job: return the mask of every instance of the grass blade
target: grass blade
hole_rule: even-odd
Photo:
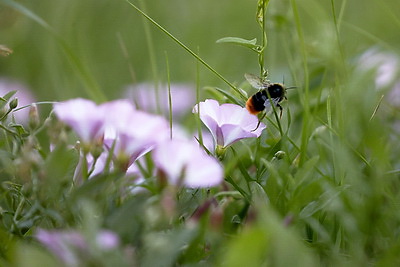
[[[128,0],[125,1],[129,4],[137,11],[154,25],[185,50],[195,58],[214,74],[223,81],[234,90],[244,99],[246,99],[245,97],[239,89],[225,78],[218,72],[207,63],[188,47],[179,40],[163,27],[155,21],[148,15],[135,5],[131,2]]]

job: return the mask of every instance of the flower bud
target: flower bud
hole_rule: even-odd
[[[311,135],[310,139],[314,138],[319,137],[326,131],[327,127],[324,125],[317,127],[313,132]]]
[[[284,158],[286,154],[284,151],[277,151],[274,156],[273,158],[279,160]]]
[[[9,106],[10,110],[11,110],[15,109],[18,105],[18,98],[15,98],[11,100],[9,104]]]
[[[225,154],[227,148],[220,145],[217,145],[216,149],[215,150],[216,156],[217,154],[218,159],[222,160],[224,158]]]
[[[100,156],[103,152],[104,150],[102,144],[103,143],[97,143],[99,144],[95,144],[92,146],[90,151],[93,157],[96,158],[100,157]]]
[[[40,124],[40,120],[37,105],[33,103],[29,109],[29,126],[31,130],[33,130],[37,128]]]

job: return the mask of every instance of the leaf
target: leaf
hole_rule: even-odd
[[[226,91],[223,89],[215,87],[205,87],[204,90],[209,91],[211,93],[215,93],[214,89],[231,101],[233,103],[242,106],[242,104],[241,102],[231,95],[233,94]],[[216,93],[215,95],[218,97],[218,96]]]
[[[304,219],[305,219],[312,216],[316,213],[322,210],[328,210],[329,212],[329,206],[334,204],[334,202],[340,200],[338,196],[344,192],[344,191],[348,189],[349,186],[345,185],[334,189],[334,188],[330,189],[322,194],[318,199],[318,200],[310,202],[299,214],[299,218]]]
[[[252,182],[251,184],[250,182],[250,186],[252,194],[252,198],[256,206],[260,207],[260,208],[270,203],[269,199],[264,189],[260,184],[256,182]]]
[[[70,177],[72,177],[77,164],[79,155],[75,150],[72,150],[63,144],[55,147],[46,159],[42,170],[44,175],[43,176],[43,188],[42,188],[49,198],[50,199],[58,199],[61,191],[72,182]]]
[[[27,136],[28,134],[28,133],[23,126],[24,125],[11,123],[10,124],[9,126],[15,129],[17,132],[19,136]]]
[[[255,43],[257,43],[257,39],[256,38],[249,40],[237,37],[225,37],[216,41],[216,43],[229,43],[237,45],[246,47],[251,49],[257,52],[260,50],[260,46]]]
[[[0,109],[6,106],[8,102],[17,92],[18,91],[14,90],[9,92],[8,93],[1,97],[0,98]]]
[[[191,228],[175,228],[171,230],[156,232],[152,232],[145,235],[143,239],[144,248],[145,247],[141,263],[138,265],[145,266],[178,266],[177,261],[179,257],[182,253],[192,241],[196,241],[195,239],[198,235],[198,230],[193,227]],[[200,246],[201,242],[197,245]]]
[[[238,266],[265,266],[261,263],[265,262],[265,260],[270,244],[268,235],[266,234],[264,230],[258,227],[254,227],[249,229],[248,229],[238,236],[229,242],[226,248],[226,252],[223,259],[224,264],[221,266],[229,266],[233,267]]]

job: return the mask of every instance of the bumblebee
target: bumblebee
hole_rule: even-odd
[[[280,117],[282,116],[282,112],[283,108],[280,104],[286,97],[286,89],[284,85],[279,83],[271,83],[267,80],[263,80],[257,76],[250,74],[245,74],[246,80],[255,88],[260,90],[249,98],[246,103],[246,109],[252,114],[256,115],[271,106],[271,101],[280,111]]]

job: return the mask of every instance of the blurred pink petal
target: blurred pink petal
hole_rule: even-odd
[[[168,115],[169,111],[168,96],[168,88],[166,84],[160,85],[157,92],[154,84],[148,83],[141,83],[139,84],[131,85],[126,90],[125,96],[136,104],[137,104],[138,109],[153,113],[157,113],[157,103],[156,99],[158,98],[159,109],[163,115]],[[171,83],[170,88],[171,88],[172,112],[174,117],[180,117],[186,114],[188,114],[195,103],[195,90],[193,85],[181,83]]]
[[[84,251],[88,249],[87,245],[82,235],[77,232],[73,231],[50,231],[39,229],[36,234],[36,238],[49,250],[55,255],[63,262],[69,266],[78,266],[79,262],[79,257],[76,253],[76,251]]]
[[[118,237],[115,233],[108,230],[102,230],[97,233],[95,239],[95,243],[96,247],[91,248],[88,246],[92,245],[92,242],[88,242],[82,234],[77,231],[71,230],[49,230],[39,229],[36,234],[37,240],[41,243],[64,263],[68,266],[80,266],[85,261],[84,258],[90,258],[90,253],[95,249],[100,249],[105,251],[114,249],[118,247],[120,242]]]
[[[373,48],[368,50],[360,56],[357,66],[358,70],[369,74],[372,70],[373,78],[375,81],[375,85],[377,89],[381,89],[393,85],[398,76],[400,69],[400,61],[398,57],[394,54],[390,52],[380,51],[376,48]]]
[[[200,118],[205,125],[210,131],[216,144],[223,147],[226,147],[239,140],[246,138],[259,137],[264,129],[267,127],[262,122],[256,130],[258,119],[256,116],[249,114],[246,109],[234,104],[224,104],[220,105],[216,100],[208,99],[194,107],[193,112],[197,113],[200,106]]]
[[[78,135],[84,143],[89,143],[102,137],[104,133],[104,115],[101,109],[92,101],[84,99],[78,98],[54,104],[54,111],[59,119],[72,128]]]
[[[100,174],[103,173],[107,160],[108,156],[108,152],[104,151],[95,161],[91,153],[86,155],[88,170],[92,170],[89,177],[90,178]],[[80,156],[83,157],[83,155]]]
[[[96,237],[96,243],[99,248],[103,250],[110,250],[114,249],[118,247],[120,242],[118,235],[111,231],[104,230],[104,231],[99,232]]]
[[[206,154],[195,142],[179,140],[169,140],[158,145],[153,152],[153,158],[157,167],[165,173],[171,184],[178,184],[181,182],[186,186],[195,188],[200,187],[209,187],[219,185],[223,180],[223,169],[216,159]]]
[[[122,154],[129,157],[129,165],[138,158],[149,151],[158,143],[168,138],[169,134],[169,127],[167,121],[162,117],[146,113],[142,111],[135,110],[132,105],[125,101],[119,101],[119,103],[108,103],[102,105],[103,111],[106,115],[106,127],[105,144],[110,149],[115,141],[114,153],[117,157]]]
[[[29,105],[35,102],[35,98],[29,89],[23,84],[16,81],[9,80],[4,78],[0,78],[0,96],[2,97],[8,93],[12,91],[17,91],[13,98],[18,98],[18,104],[17,109],[24,106]],[[28,122],[29,118],[29,107],[16,111],[12,113],[15,118],[16,122],[24,124]]]

